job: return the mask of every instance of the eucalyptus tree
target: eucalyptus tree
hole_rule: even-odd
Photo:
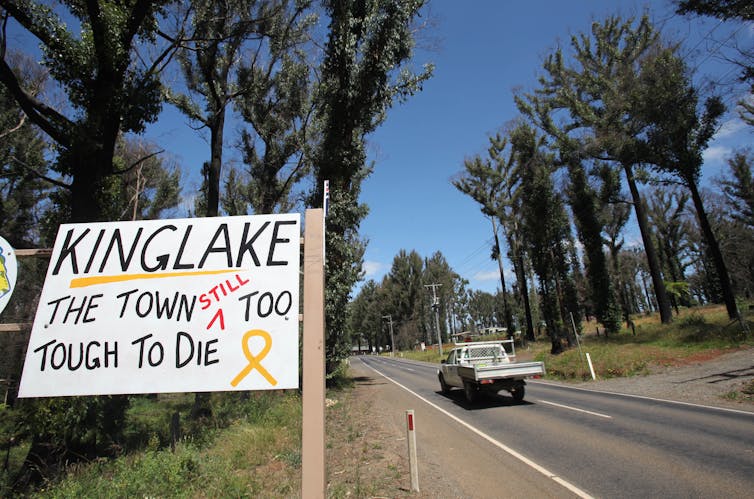
[[[566,339],[570,346],[571,338],[564,323],[563,311],[567,293],[561,286],[568,250],[564,243],[568,240],[569,223],[560,198],[555,194],[552,174],[554,167],[554,157],[543,150],[544,140],[534,129],[525,124],[521,124],[511,132],[510,138],[520,174],[520,186],[516,194],[522,198],[520,218],[525,247],[532,260],[532,264],[538,279],[541,309],[547,326],[547,332],[552,344],[552,353],[560,353],[563,347],[562,340]]]
[[[678,315],[679,302],[685,306],[689,305],[688,295],[685,291],[687,286],[685,271],[689,263],[689,246],[688,237],[693,231],[686,212],[689,195],[677,189],[669,189],[657,188],[652,191],[648,199],[648,216],[655,229],[656,243],[672,303]]]
[[[55,9],[47,2],[34,2],[27,0],[1,0],[0,5],[0,81],[33,125],[43,132],[55,144],[52,171],[58,175],[54,183],[66,193],[54,196],[65,219],[76,222],[103,221],[117,191],[109,190],[109,184],[115,175],[122,174],[133,165],[126,165],[122,170],[115,160],[116,143],[122,134],[142,132],[146,124],[157,119],[162,103],[160,71],[176,47],[171,42],[152,59],[145,53],[157,46],[158,21],[169,1],[135,0],[120,2],[85,2],[70,0],[55,3]],[[26,404],[31,445],[23,470],[29,480],[40,479],[40,472],[48,463],[90,458],[107,452],[117,440],[128,403],[126,396],[53,399]],[[10,59],[14,41],[25,39],[9,35],[7,28],[10,22],[16,22],[27,36],[37,39],[41,52],[39,66],[49,74],[58,91],[53,97],[45,98],[21,72],[14,69]]]
[[[45,201],[55,186],[45,181],[48,165],[46,158],[48,147],[41,133],[33,127],[6,87],[0,85],[0,218],[3,222],[2,227],[2,234],[14,248],[32,248],[41,243],[42,235],[39,228],[45,209],[49,207]],[[28,72],[29,66],[18,59],[17,72],[25,72],[27,81],[32,82],[34,75]],[[37,74],[36,80],[40,86],[45,78]]]
[[[754,154],[749,150],[736,151],[727,161],[731,175],[722,177],[718,182],[731,209],[731,217],[742,224],[750,230],[754,231]]]
[[[619,264],[618,272],[621,274],[621,291],[624,301],[626,326],[631,326],[632,322],[630,318],[630,314],[635,313],[648,313],[656,308],[652,302],[653,298],[647,287],[648,269],[645,253],[638,248],[632,247],[620,251]]]
[[[705,199],[712,202],[712,215],[715,232],[720,235],[721,248],[730,267],[734,288],[739,295],[751,297],[754,292],[754,170],[752,166],[752,155],[750,151],[738,151],[728,160],[729,172],[714,181],[721,191],[717,199],[709,194]]]
[[[248,93],[237,101],[237,107],[244,123],[250,124],[251,130],[243,130],[241,136],[241,146],[243,161],[249,175],[248,198],[255,213],[271,213],[289,208],[292,190],[309,171],[307,156],[307,127],[312,111],[312,82],[310,66],[305,53],[299,46],[305,42],[312,17],[304,16],[302,20],[287,29],[288,47],[277,43],[271,45],[271,55],[265,63],[255,56],[251,61],[242,61],[238,77],[240,87],[249,89]]]
[[[690,193],[702,235],[708,248],[711,261],[719,281],[723,301],[731,320],[738,318],[737,306],[727,267],[717,239],[707,216],[699,186],[703,161],[702,154],[715,133],[719,121],[725,110],[721,98],[714,96],[707,98],[700,110],[698,91],[692,82],[689,69],[673,48],[668,48],[645,60],[638,83],[631,92],[636,117],[644,126],[648,162],[657,170],[679,181]]]
[[[69,181],[58,183],[69,191],[70,219],[77,222],[101,220],[110,200],[102,193],[104,184],[110,176],[120,173],[113,160],[118,137],[123,133],[143,131],[146,124],[155,120],[161,109],[162,96],[159,75],[163,65],[176,47],[173,43],[152,60],[137,54],[137,48],[155,46],[158,29],[158,19],[170,1],[134,0],[115,3],[65,1],[60,3],[74,22],[67,22],[47,3],[24,0],[1,0],[0,6],[4,20],[11,18],[40,42],[41,62],[66,97],[59,106],[34,94],[23,79],[8,63],[6,48],[12,40],[4,29],[0,35],[0,80],[17,102],[30,121],[45,133],[58,146],[54,170]]]
[[[380,341],[382,336],[380,333],[384,322],[382,310],[383,304],[380,299],[380,286],[375,281],[370,279],[364,283],[354,300],[349,304],[348,311],[348,323],[349,333],[352,343],[359,343],[366,340],[370,351],[375,347],[381,345]]]
[[[688,258],[688,238],[692,230],[686,213],[689,194],[678,189],[655,188],[650,194],[648,201],[648,216],[656,231],[657,243],[664,271],[669,281],[676,282],[685,280],[685,269],[688,263],[683,260]]]
[[[526,257],[521,240],[518,212],[521,199],[515,195],[518,182],[516,167],[507,137],[499,134],[489,137],[488,158],[483,159],[478,155],[464,162],[465,171],[452,181],[453,185],[462,192],[470,196],[481,205],[482,213],[491,218],[495,242],[491,257],[498,260],[503,296],[504,322],[511,332],[514,328],[502,265],[502,252],[495,220],[499,221],[509,249],[508,256],[512,263],[518,286],[520,300],[523,304],[527,340],[535,341],[528,289],[526,266]]]
[[[421,311],[422,301],[426,299],[423,283],[423,258],[414,250],[408,252],[402,249],[394,258],[384,287],[387,295],[388,312],[392,317],[393,321],[401,327],[417,322],[422,322]]]
[[[300,42],[310,24],[310,20],[302,20],[311,2],[296,2],[285,0],[236,0],[220,2],[205,0],[192,0],[185,15],[191,21],[191,31],[177,56],[185,82],[186,94],[170,89],[167,93],[168,99],[193,121],[208,129],[210,134],[210,157],[206,170],[206,216],[217,216],[220,205],[220,190],[226,117],[232,103],[243,103],[247,99],[260,99],[259,106],[270,106],[269,100],[258,93],[270,86],[270,80],[276,77],[278,68],[290,47]],[[290,105],[287,101],[273,110],[278,115],[282,107]],[[242,112],[248,108],[240,104]],[[257,123],[260,128],[268,125]]]
[[[561,143],[578,142],[579,152],[586,156],[610,162],[623,171],[630,191],[652,278],[652,282],[662,322],[672,322],[672,314],[650,228],[637,184],[636,167],[647,160],[642,154],[644,147],[642,136],[645,124],[636,118],[635,102],[630,97],[639,81],[643,61],[659,47],[659,36],[646,16],[634,26],[633,20],[624,21],[618,17],[610,17],[602,23],[593,22],[591,34],[582,33],[571,38],[573,53],[568,58],[560,48],[546,57],[544,64],[545,75],[540,77],[539,86],[533,93],[516,95],[516,102],[521,112],[533,121],[541,129]]]
[[[491,220],[494,239],[492,258],[498,262],[504,310],[504,322],[509,331],[513,331],[514,326],[510,309],[507,299],[507,292],[496,220],[505,220],[505,205],[508,201],[505,196],[505,184],[511,180],[505,174],[510,171],[510,163],[506,166],[501,157],[507,145],[507,139],[498,135],[489,138],[488,158],[484,159],[477,155],[464,161],[465,172],[452,180],[452,184],[460,191],[479,203],[482,213]]]
[[[169,164],[154,144],[125,137],[121,137],[116,144],[114,163],[122,173],[111,177],[103,184],[106,194],[111,201],[110,205],[104,208],[103,214],[106,219],[114,221],[156,219],[162,218],[164,214],[177,207],[180,202],[180,171],[176,165]]]
[[[721,252],[728,267],[733,289],[738,296],[750,297],[754,289],[754,219],[753,215],[754,197],[751,190],[754,185],[754,175],[751,153],[745,149],[736,152],[727,159],[729,169],[713,180],[712,189],[704,190],[703,198],[710,223],[719,243]],[[709,251],[705,244],[699,228],[695,227],[690,236],[692,255],[699,259],[693,261],[693,270],[697,271],[693,278],[695,287],[702,290],[700,294],[711,301],[720,294],[720,287],[713,267],[709,266]]]
[[[630,203],[624,199],[621,189],[620,174],[608,164],[600,162],[592,168],[592,174],[599,179],[600,187],[598,194],[601,212],[599,216],[602,224],[602,242],[607,247],[610,259],[610,271],[622,308],[624,321],[629,325],[631,309],[626,291],[628,287],[624,281],[623,274],[620,270],[620,259],[621,251],[625,243],[622,233],[629,219],[631,210]]]
[[[620,330],[620,310],[616,300],[616,292],[608,267],[608,263],[603,248],[602,232],[605,225],[601,217],[603,212],[598,193],[590,184],[586,168],[580,157],[570,153],[565,149],[560,149],[561,159],[566,165],[569,181],[567,192],[568,201],[571,207],[578,235],[584,249],[586,273],[590,298],[593,305],[596,318],[605,328],[605,334],[616,333]]]
[[[227,170],[223,178],[220,201],[220,205],[224,213],[230,216],[249,214],[248,189],[247,177],[236,168],[230,166]]]
[[[422,82],[431,76],[432,68],[426,65],[418,74],[411,70],[409,63],[413,57],[414,39],[413,24],[425,2],[421,0],[360,0],[352,2],[325,0],[322,7],[330,21],[315,99],[316,113],[314,117],[318,136],[312,155],[315,183],[307,201],[308,206],[323,206],[324,181],[330,181],[330,207],[326,223],[327,239],[326,246],[326,319],[328,330],[326,342],[327,369],[330,373],[347,354],[342,311],[348,301],[353,286],[360,277],[365,244],[358,234],[359,226],[368,210],[359,200],[361,185],[371,169],[366,163],[365,138],[384,121],[388,109],[397,101],[404,100],[420,89]]]
[[[453,290],[454,302],[452,303],[452,307],[450,320],[451,324],[451,330],[455,333],[460,332],[466,329],[468,325],[468,292],[467,288],[469,281],[459,276],[453,281]]]
[[[468,310],[472,327],[472,331],[477,331],[490,327],[494,327],[498,325],[499,318],[496,314],[495,297],[493,294],[484,291],[476,290],[469,291],[468,304]]]

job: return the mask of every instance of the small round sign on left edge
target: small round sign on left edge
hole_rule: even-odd
[[[17,273],[17,262],[15,252],[13,248],[4,238],[0,237],[0,313],[4,310],[10,299],[16,283]]]

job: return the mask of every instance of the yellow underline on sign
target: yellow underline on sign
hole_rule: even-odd
[[[93,285],[104,284],[134,280],[167,278],[193,276],[222,274],[227,273],[237,272],[241,269],[228,269],[224,270],[216,270],[202,271],[184,272],[162,273],[147,273],[85,277],[72,279],[69,288],[76,288],[85,287]]]

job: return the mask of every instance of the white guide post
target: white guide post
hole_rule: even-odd
[[[407,410],[406,413],[407,431],[407,435],[409,458],[409,462],[411,482],[411,490],[418,492],[419,490],[418,467],[416,447],[415,417],[414,410]]]

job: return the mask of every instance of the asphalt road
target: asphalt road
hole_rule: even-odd
[[[505,391],[473,405],[467,403],[461,390],[453,390],[448,396],[440,393],[436,365],[387,357],[365,356],[352,359],[352,367],[361,364],[377,377],[390,381],[402,394],[389,395],[383,404],[395,404],[397,397],[421,407],[423,424],[444,433],[451,427],[456,434],[453,446],[440,447],[434,452],[447,452],[439,466],[454,466],[449,472],[497,482],[514,468],[518,479],[510,496],[655,497],[754,497],[754,413],[676,403],[572,388],[536,381],[529,381],[524,402],[517,405]],[[481,452],[497,456],[491,463],[476,463]],[[476,469],[462,469],[473,462]],[[442,441],[442,435],[427,440]],[[465,433],[469,446],[462,444]],[[479,497],[485,496],[479,488]]]

